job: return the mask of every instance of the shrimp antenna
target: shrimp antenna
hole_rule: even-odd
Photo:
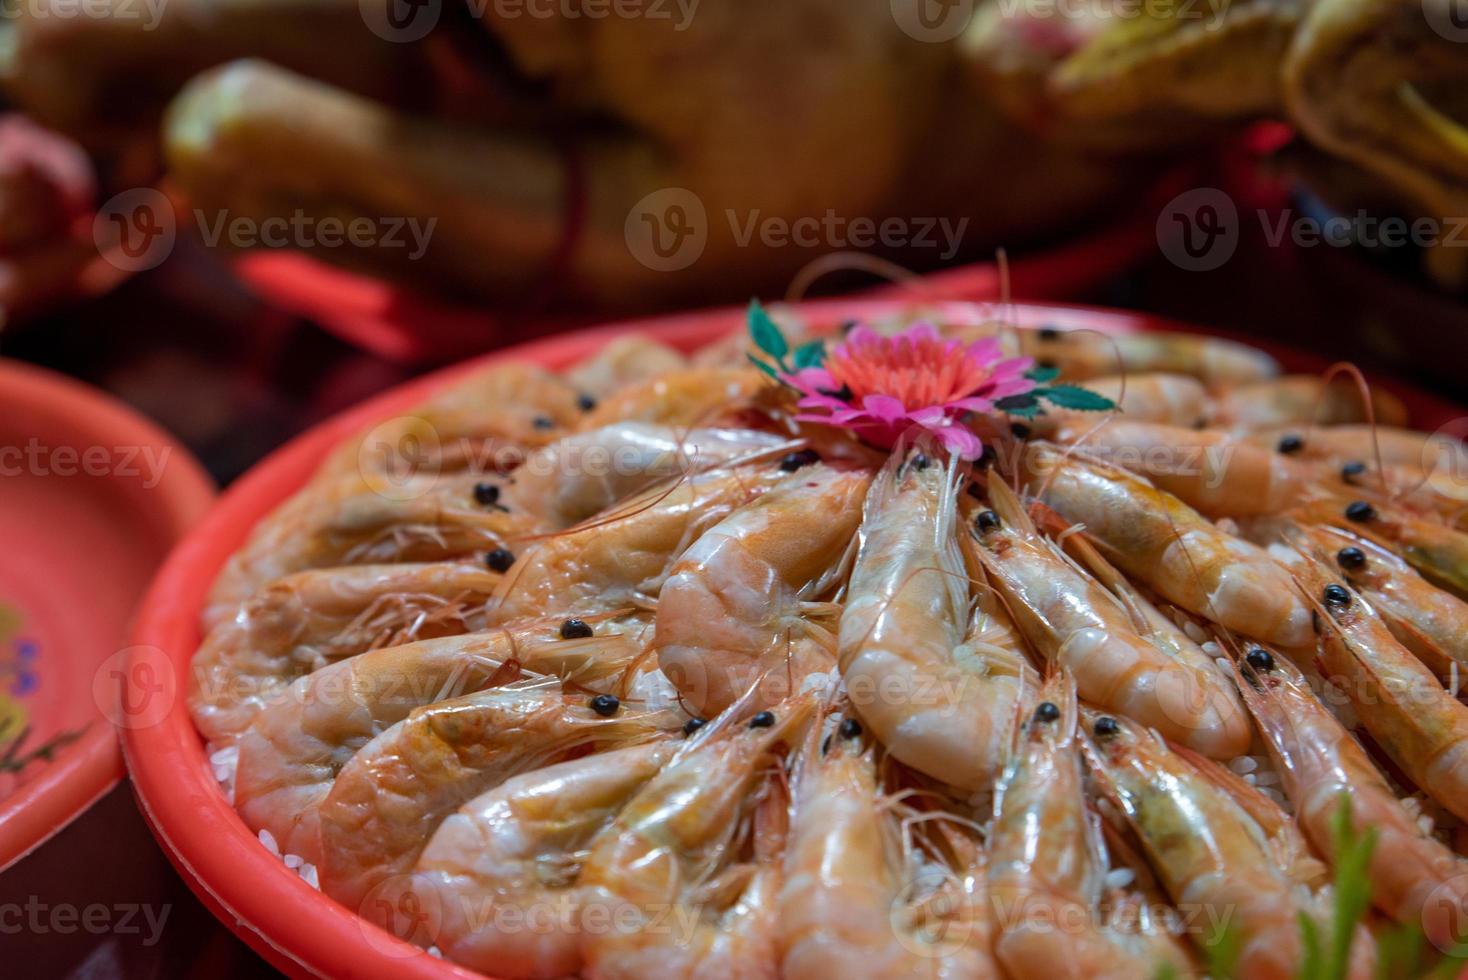
[[[839,251],[820,256],[797,271],[786,291],[785,298],[786,303],[798,303],[804,298],[816,281],[829,274],[844,271],[856,271],[865,272],[912,291],[921,299],[936,299],[936,289],[923,277],[901,265],[886,259],[855,251]]]
[[[1327,368],[1323,375],[1325,383],[1317,394],[1311,416],[1310,430],[1315,427],[1330,383],[1336,376],[1347,375],[1353,381],[1360,395],[1371,433],[1372,449],[1377,467],[1377,475],[1388,498],[1395,501],[1400,494],[1394,491],[1388,480],[1379,443],[1378,428],[1370,384],[1357,366],[1349,362],[1336,362]],[[1423,480],[1411,489],[1415,490],[1427,482],[1425,474]]]

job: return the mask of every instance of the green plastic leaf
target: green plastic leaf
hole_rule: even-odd
[[[1058,407],[1072,410],[1087,411],[1104,411],[1116,409],[1115,403],[1109,399],[1088,389],[1072,385],[1059,385],[1039,390],[1034,393]]]
[[[780,329],[764,310],[757,300],[752,300],[748,312],[748,325],[752,338],[759,349],[773,357],[777,364],[783,367],[784,359],[789,352],[789,345]]]
[[[1060,374],[1060,369],[1054,366],[1040,367],[1038,366],[1025,373],[1025,377],[1036,382],[1038,384],[1045,384],[1055,379]]]
[[[792,361],[796,370],[818,367],[824,362],[826,354],[824,342],[817,340],[802,345],[795,350]]]

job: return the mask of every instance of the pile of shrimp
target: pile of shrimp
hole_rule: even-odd
[[[940,327],[958,338],[998,330],[1009,348],[1114,399],[1119,410],[987,422],[984,457],[965,463],[918,439],[881,452],[833,429],[796,421],[792,396],[748,365],[741,337],[686,356],[645,337],[626,337],[560,375],[522,364],[490,367],[337,449],[309,484],[259,525],[215,582],[188,699],[226,794],[265,846],[333,900],[428,953],[498,977],[1080,977],[1198,976],[1297,977],[1327,936],[1336,976],[1376,976],[1394,923],[1424,932],[1426,954],[1457,949],[1468,893],[1468,708],[1457,694],[1468,657],[1468,451],[1454,439],[1409,431],[1402,406],[1344,368],[1321,377],[1283,376],[1268,356],[1231,342],[1178,334],[1124,337],[968,323]],[[1366,865],[1372,909],[1341,927],[1335,903],[1342,825],[1375,841]]]

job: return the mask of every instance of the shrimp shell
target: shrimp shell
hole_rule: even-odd
[[[626,638],[613,635],[566,642],[548,631],[513,634],[505,632],[430,640],[374,651],[337,663],[297,680],[282,696],[263,709],[240,739],[234,803],[251,830],[268,830],[286,852],[316,863],[319,857],[318,810],[338,774],[362,746],[421,706],[518,679],[523,666],[547,675],[574,676],[585,684],[629,670],[640,654],[640,646]]]
[[[192,717],[207,740],[218,743],[237,737],[257,714],[295,678],[325,664],[381,646],[468,632],[483,622],[477,610],[492,593],[500,578],[478,564],[439,563],[435,564],[372,565],[302,572],[270,583],[240,608],[235,617],[211,630],[190,664],[189,704]]]
[[[551,978],[577,974],[582,964],[580,949],[581,890],[578,886],[580,863],[589,844],[678,751],[676,742],[654,742],[601,753],[519,775],[463,805],[439,826],[417,862],[410,891],[417,900],[406,907],[435,912],[426,935],[412,936],[414,924],[393,922],[397,934],[436,947],[457,964],[501,976]],[[528,914],[520,927],[500,927],[497,916],[503,911]]]
[[[1216,527],[1179,499],[1124,470],[1061,451],[1049,444],[1031,443],[1023,462],[1034,481],[1039,498],[1072,524],[1082,525],[1109,561],[1177,606],[1236,630],[1288,647],[1301,647],[1311,641],[1310,612],[1292,588],[1288,573],[1261,549]]]
[[[386,898],[411,884],[409,874],[431,834],[450,812],[511,776],[559,760],[578,747],[620,745],[657,738],[673,719],[661,712],[638,712],[624,705],[613,718],[603,716],[588,706],[588,697],[563,693],[562,684],[551,681],[528,686],[491,689],[419,708],[362,747],[340,773],[319,810],[322,859],[318,869],[322,891],[367,918],[380,919],[382,909],[397,905]]]
[[[1358,834],[1371,827],[1377,838],[1369,866],[1373,902],[1402,924],[1423,924],[1431,941],[1446,949],[1458,941],[1454,909],[1468,907],[1468,862],[1425,833],[1395,794],[1362,747],[1317,698],[1298,669],[1281,658],[1274,658],[1271,666],[1237,665],[1241,691],[1284,778],[1284,786],[1301,827],[1320,851],[1334,859],[1334,822],[1344,801],[1349,803],[1352,824]]]
[[[861,504],[871,479],[866,473],[816,466],[796,471],[764,495],[735,511],[701,536],[679,559],[659,594],[654,644],[660,665],[690,703],[706,718],[721,712],[758,682],[760,707],[790,696],[788,680],[798,684],[805,675],[834,667],[834,641],[804,618],[802,604],[833,587],[861,518]]]
[[[1203,910],[1214,924],[1236,929],[1240,940],[1237,968],[1240,976],[1270,980],[1294,980],[1303,956],[1299,915],[1321,916],[1324,892],[1302,896],[1298,872],[1290,873],[1298,857],[1298,836],[1288,818],[1275,810],[1263,825],[1258,818],[1268,802],[1260,797],[1247,808],[1215,780],[1130,721],[1112,716],[1098,733],[1099,715],[1086,715],[1086,755],[1107,794],[1125,814],[1144,846],[1151,864],[1178,907]],[[1375,946],[1363,927],[1355,936],[1348,976],[1356,980],[1371,977]],[[1222,938],[1217,933],[1204,944]]]
[[[1014,665],[1011,652],[994,647],[965,645],[965,632],[969,619],[969,581],[956,530],[958,479],[954,465],[946,471],[915,452],[897,453],[873,481],[865,503],[858,553],[839,627],[839,666],[855,711],[898,760],[947,783],[974,791],[991,785],[1002,764],[1015,709],[1023,686],[1023,665]]]

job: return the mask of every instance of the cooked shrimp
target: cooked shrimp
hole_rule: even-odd
[[[748,406],[750,400],[769,383],[758,371],[746,366],[738,368],[691,368],[659,375],[619,391],[604,399],[582,419],[581,428],[589,429],[625,420],[679,426],[711,425],[729,418]]]
[[[1038,703],[1020,732],[1017,747],[997,792],[995,821],[989,835],[989,889],[999,931],[994,951],[1011,975],[1058,978],[1155,976],[1169,966],[1176,973],[1193,974],[1190,955],[1171,933],[1142,905],[1135,928],[1127,929],[1104,915],[1106,859],[1097,818],[1086,806],[1079,748],[1074,738],[1077,715],[1074,685],[1067,673],[1060,671],[1040,690]],[[1130,912],[1132,903],[1116,903]]]
[[[1230,758],[1246,751],[1252,733],[1229,684],[1206,655],[1189,642],[1156,643],[1149,638],[1155,626],[1138,615],[1135,619],[1095,580],[1063,556],[1056,546],[1041,536],[1010,489],[999,480],[990,481],[989,492],[994,511],[981,513],[975,527],[985,566],[1020,628],[1044,659],[1072,673],[1082,697],[1107,709],[1123,712],[1175,740],[1215,757]]]
[[[1459,440],[1447,435],[1430,435],[1416,431],[1382,425],[1341,425],[1325,427],[1288,427],[1251,434],[1245,438],[1270,448],[1286,447],[1290,453],[1306,459],[1322,459],[1340,462],[1356,460],[1375,461],[1379,450],[1382,463],[1401,465],[1415,471],[1450,473],[1461,479],[1468,476],[1468,448]]]
[[[1291,375],[1238,386],[1221,393],[1215,399],[1209,424],[1240,431],[1254,431],[1292,425],[1332,425],[1362,423],[1371,418],[1382,425],[1399,426],[1406,422],[1408,412],[1396,397],[1380,389],[1370,389],[1371,415],[1363,403],[1360,390],[1351,379],[1339,377],[1330,382],[1316,375]]]
[[[1309,611],[1292,588],[1288,573],[1261,549],[1214,526],[1179,499],[1118,468],[1062,452],[1052,445],[1030,443],[1024,462],[1042,501],[1071,523],[1084,525],[1087,534],[1099,545],[1109,561],[1174,604],[1226,626],[1293,649],[1311,640]]]
[[[407,717],[415,708],[520,679],[522,668],[546,675],[573,676],[580,683],[601,687],[600,678],[620,678],[641,656],[641,645],[628,636],[607,636],[569,641],[547,631],[515,634],[503,632],[430,640],[370,652],[332,665],[300,679],[259,714],[240,739],[234,790],[235,805],[251,830],[268,830],[285,853],[296,854],[314,863],[319,859],[318,809],[336,777],[354,754],[382,731]]]
[[[1429,584],[1398,556],[1372,542],[1329,526],[1298,526],[1299,533],[1314,548],[1316,556],[1333,563],[1349,584],[1369,601],[1396,638],[1444,682],[1449,683],[1455,676],[1468,683],[1468,603]]]
[[[267,583],[299,571],[336,566],[459,559],[499,547],[524,524],[522,519],[492,505],[481,504],[475,494],[481,478],[471,474],[420,475],[395,485],[391,493],[381,492],[360,475],[345,475],[311,483],[258,524],[245,545],[230,558],[212,588],[204,624],[209,628],[235,615],[241,605]]]
[[[501,488],[498,504],[508,513],[533,515],[536,530],[566,529],[609,508],[633,494],[666,479],[783,445],[781,437],[752,430],[723,428],[680,431],[668,426],[626,421],[575,434],[532,453],[504,479],[486,481]]]
[[[1092,331],[1032,330],[1018,330],[1021,352],[1042,362],[1055,363],[1066,379],[1081,380],[1124,372],[1167,372],[1195,376],[1210,388],[1241,384],[1273,377],[1279,373],[1279,365],[1264,352],[1232,341],[1192,334],[1161,332],[1109,335]]]
[[[1314,694],[1297,667],[1261,648],[1254,648],[1239,665],[1240,688],[1283,778],[1283,786],[1302,828],[1319,851],[1334,859],[1335,822],[1344,804],[1348,804],[1351,822],[1358,834],[1371,827],[1377,838],[1368,869],[1372,886],[1371,897],[1377,907],[1401,923],[1423,925],[1429,938],[1443,949],[1459,940],[1455,911],[1468,906],[1468,863],[1426,832],[1398,798],[1365,751]]]
[[[1303,914],[1321,920],[1327,891],[1308,887],[1319,882],[1318,865],[1301,851],[1299,838],[1288,818],[1257,794],[1246,804],[1212,777],[1213,770],[1200,770],[1134,723],[1119,717],[1088,714],[1085,720],[1090,739],[1085,748],[1093,770],[1107,794],[1129,820],[1157,874],[1177,906],[1203,910],[1208,921],[1237,932],[1239,946],[1236,968],[1242,977],[1294,980],[1303,956],[1299,919]],[[1364,980],[1372,975],[1374,944],[1363,927],[1354,936],[1347,976]],[[1193,938],[1203,944],[1219,941],[1220,934],[1204,937],[1195,931]]]
[[[661,375],[687,369],[688,361],[682,354],[670,347],[643,334],[626,334],[611,340],[596,353],[569,369],[566,376],[568,382],[580,392],[598,398],[604,398],[624,388]],[[588,412],[596,407],[583,398],[580,405]]]
[[[1242,517],[1277,514],[1301,500],[1317,477],[1310,467],[1217,430],[1200,430],[1120,418],[1103,418],[1072,423],[1054,436],[1057,442],[1078,447],[1077,451],[1124,468],[1147,478],[1153,485],[1172,494],[1205,515]]]
[[[482,626],[481,608],[500,579],[479,564],[439,563],[435,564],[369,565],[302,572],[271,583],[242,606],[234,618],[213,628],[190,664],[189,706],[196,725],[210,742],[223,742],[239,734],[256,714],[293,679],[334,661],[379,647],[469,632]]]
[[[896,453],[872,482],[864,507],[858,555],[850,579],[839,631],[840,670],[856,712],[897,759],[944,782],[974,791],[991,785],[1001,766],[1023,684],[1024,666],[1010,651],[990,644],[965,642],[969,619],[969,581],[957,534],[959,480],[954,462],[945,470],[919,452]]]
[[[1319,659],[1322,674],[1345,692],[1362,723],[1385,752],[1417,786],[1461,819],[1468,819],[1468,708],[1444,689],[1430,670],[1398,643],[1367,601],[1341,582],[1329,566],[1309,555],[1291,567],[1306,594],[1316,603],[1320,634]]]
[[[815,709],[814,693],[790,699],[741,723],[731,719],[699,735],[636,796],[594,841],[582,867],[583,905],[583,951],[588,975],[597,979],[620,977],[774,977],[776,969],[775,904],[781,877],[778,855],[757,833],[753,860],[740,861],[740,827],[749,823],[763,800],[783,806],[783,798],[768,798],[766,783],[777,745],[800,735]]]
[[[703,472],[668,486],[655,487],[622,503],[613,513],[566,532],[548,536],[523,553],[500,585],[488,609],[491,623],[505,623],[521,618],[576,613],[583,616],[654,598],[678,556],[707,530],[731,512],[776,485],[786,475],[771,463]]]
[[[579,867],[589,844],[677,752],[677,743],[662,741],[613,750],[519,775],[463,805],[437,828],[418,861],[410,889],[416,901],[404,907],[434,910],[426,935],[412,935],[418,923],[391,921],[388,926],[398,935],[434,945],[457,964],[497,976],[550,978],[574,975],[581,969]],[[497,920],[502,910],[524,915],[519,926],[501,927]]]
[[[935,888],[927,877],[898,841],[900,826],[881,791],[875,758],[878,749],[852,717],[828,735],[817,729],[800,758],[794,786],[793,816],[777,910],[780,975],[793,980],[845,977],[991,978],[1000,976],[991,956],[987,906],[976,849],[964,866],[943,866],[944,881]],[[923,921],[921,899],[947,913],[938,923]]]
[[[704,534],[681,556],[659,593],[654,644],[662,668],[689,703],[707,718],[721,712],[759,681],[756,700],[762,707],[790,696],[789,682],[835,666],[835,638],[804,615],[810,600],[827,592],[845,571],[842,560],[857,531],[869,476],[863,471],[841,471],[818,465],[797,471],[761,497],[735,511]]]
[[[337,475],[387,473],[407,465],[420,472],[435,473],[467,469],[487,472],[498,457],[513,459],[527,447],[534,448],[563,436],[581,417],[576,389],[556,375],[534,364],[516,362],[496,364],[471,372],[405,414],[389,420],[342,444],[327,457],[317,477],[323,480]]]
[[[1363,494],[1361,500],[1339,495],[1314,497],[1297,509],[1297,514],[1309,522],[1333,524],[1344,527],[1397,553],[1434,584],[1468,600],[1468,535],[1433,519],[1414,514],[1371,495]]]
[[[1199,379],[1183,374],[1154,372],[1123,375],[1108,375],[1087,380],[1084,387],[1108,398],[1116,404],[1121,417],[1134,422],[1153,422],[1192,429],[1201,424],[1208,411],[1208,391]],[[1055,410],[1038,418],[1032,428],[1043,427],[1044,432],[1056,425],[1084,425],[1097,421],[1097,413],[1062,410]]]
[[[405,879],[439,822],[458,807],[511,776],[565,758],[571,751],[588,746],[612,747],[657,738],[674,722],[664,711],[643,712],[618,703],[563,691],[562,685],[552,680],[532,685],[490,689],[419,708],[363,746],[341,770],[319,809],[322,858],[318,871],[323,892],[371,919],[396,902],[365,901],[380,884],[385,892],[411,884]]]

